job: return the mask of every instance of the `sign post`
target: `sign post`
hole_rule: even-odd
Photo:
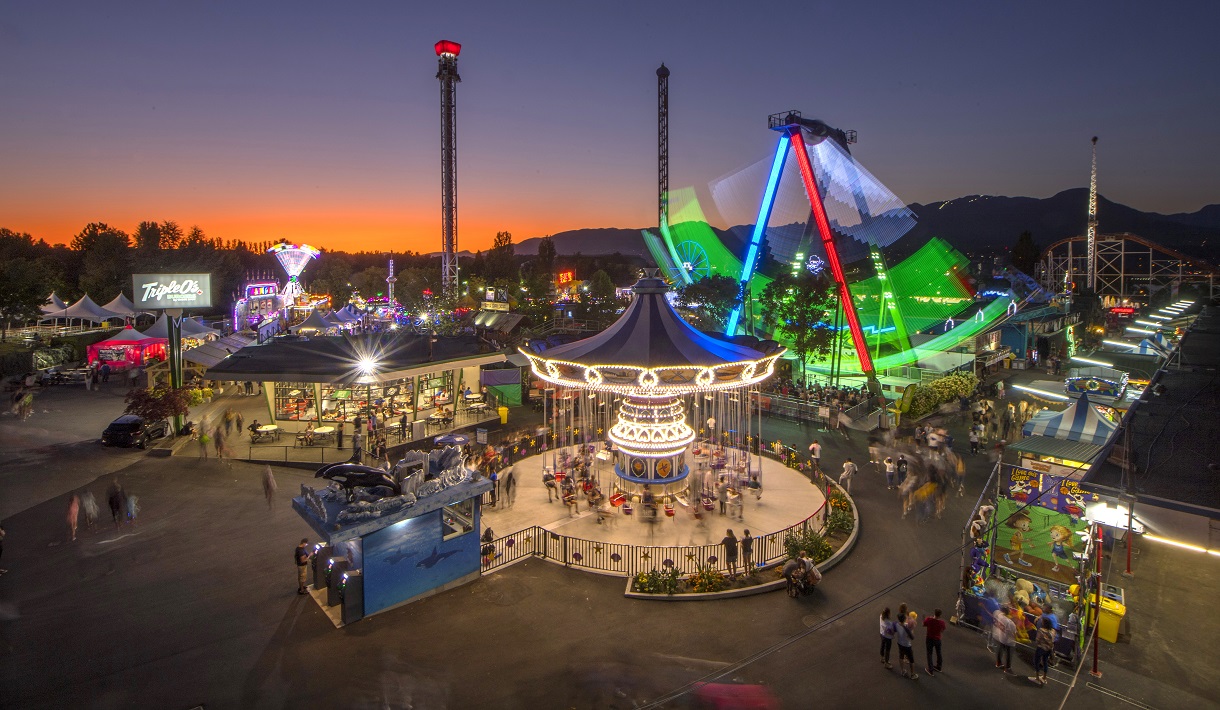
[[[166,316],[168,345],[167,349],[171,388],[178,389],[184,386],[181,341],[181,323],[185,307],[208,308],[212,307],[210,274],[133,274],[133,298],[136,310],[159,310]],[[173,427],[175,433],[181,433],[184,423],[184,417],[180,415],[174,418]]]

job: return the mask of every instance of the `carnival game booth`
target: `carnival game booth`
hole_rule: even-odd
[[[205,343],[220,338],[220,332],[204,325],[199,321],[193,318],[183,318],[180,325],[181,345],[184,350],[197,347]],[[166,315],[162,314],[154,323],[143,331],[144,335],[165,339],[168,343],[168,336],[169,326]]]
[[[1082,394],[1062,412],[1045,410],[1034,415],[1022,428],[1023,440],[1007,447],[1007,451],[1019,455],[1019,465],[1033,468],[1055,475],[1080,480],[1090,465],[1098,456],[1109,439],[1117,431],[1117,424],[1097,406],[1092,404],[1087,394]]]
[[[475,580],[480,576],[480,497],[492,488],[493,483],[465,466],[459,448],[452,447],[428,452],[412,452],[389,471],[349,463],[331,464],[318,469],[315,475],[326,487],[301,486],[301,494],[293,499],[293,508],[322,539],[312,551],[313,595],[337,627]]]
[[[785,348],[772,341],[729,342],[698,332],[674,311],[666,296],[670,286],[651,269],[633,287],[634,298],[619,319],[605,331],[577,342],[551,347],[535,342],[520,350],[529,360],[535,376],[555,387],[544,412],[555,447],[553,451],[555,475],[566,474],[565,458],[578,470],[591,454],[614,461],[612,489],[620,502],[637,497],[643,502],[665,503],[667,514],[673,515],[673,502],[696,506],[718,478],[731,478],[730,484],[739,487],[749,482],[752,471],[748,448],[758,432],[751,418],[750,390],[771,375]]]
[[[151,337],[139,332],[128,326],[115,336],[87,346],[87,360],[90,365],[108,364],[112,370],[123,371],[144,366],[165,359],[168,339]]]
[[[1017,627],[1017,643],[1032,645],[1038,620],[1047,617],[1059,631],[1056,653],[1073,661],[1084,651],[1091,629],[1099,550],[1098,527],[1085,517],[1089,505],[1100,498],[1077,481],[1021,466],[1002,464],[998,465],[989,486],[998,482],[998,494],[993,505],[980,503],[963,533],[967,544],[963,560],[958,623],[984,631],[990,627],[994,615],[1006,611]],[[1103,586],[1103,594],[1122,599],[1122,591]]]

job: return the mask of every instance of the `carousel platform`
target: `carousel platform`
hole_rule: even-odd
[[[574,512],[553,494],[548,503],[548,491],[542,481],[543,468],[552,464],[552,457],[549,453],[522,459],[513,466],[517,487],[512,500],[505,500],[502,481],[500,498],[496,506],[483,506],[482,529],[492,528],[496,536],[502,536],[536,525],[565,536],[612,543],[665,546],[718,544],[730,527],[739,538],[747,527],[756,536],[785,529],[806,519],[822,506],[825,496],[806,477],[774,460],[763,458],[761,472],[762,495],[758,499],[749,491],[744,492],[741,518],[718,514],[718,503],[712,511],[703,511],[701,521],[694,518],[694,501],[674,504],[674,516],[667,516],[660,505],[655,519],[636,503],[631,515],[625,515],[621,506],[612,508],[608,516],[589,509],[584,497],[579,495],[578,509]],[[592,473],[600,482],[601,490],[608,494],[616,477],[609,462],[600,462]],[[752,457],[752,467],[757,466],[758,458]]]

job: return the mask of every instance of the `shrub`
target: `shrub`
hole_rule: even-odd
[[[689,576],[688,581],[689,586],[692,592],[702,593],[719,591],[723,589],[727,586],[727,580],[724,574],[710,567],[701,565],[696,573]]]
[[[125,398],[126,404],[125,413],[139,415],[148,420],[168,419],[188,413],[187,405],[194,401],[194,395],[199,390],[188,390],[184,388],[172,388],[167,385],[159,385],[152,389],[136,388],[129,391]]]
[[[812,529],[788,533],[785,537],[784,544],[787,558],[792,559],[799,556],[800,551],[804,550],[815,563],[819,563],[829,558],[833,552],[831,544],[821,535]]]
[[[953,402],[963,397],[968,397],[973,394],[978,384],[978,378],[972,373],[966,373],[958,372],[931,381],[925,385],[917,385],[911,399],[907,417],[911,419],[917,419],[936,410],[942,404]]]
[[[826,522],[826,528],[829,533],[833,534],[837,533],[846,535],[851,533],[854,527],[855,520],[851,512],[833,508]]]
[[[661,594],[667,594],[671,595],[677,592],[679,579],[679,575],[676,568],[670,568],[662,572],[654,568],[648,572],[641,572],[634,578],[633,590],[640,593]]]

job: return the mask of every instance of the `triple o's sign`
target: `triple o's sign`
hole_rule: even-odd
[[[212,307],[210,273],[200,274],[133,274],[133,300],[136,308],[152,310],[176,308],[207,308]]]

